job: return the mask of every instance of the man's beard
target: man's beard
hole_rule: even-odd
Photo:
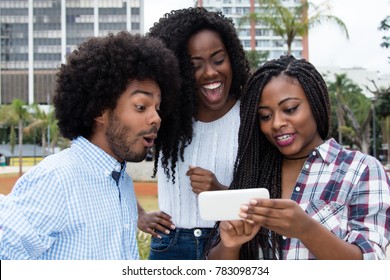
[[[113,113],[110,113],[108,129],[106,133],[108,144],[110,148],[117,157],[124,161],[133,162],[140,162],[144,160],[147,154],[147,149],[145,148],[141,153],[137,153],[132,150],[137,142],[137,138],[131,140],[128,135],[131,135],[131,130],[125,126],[121,125],[120,121],[115,117]],[[142,135],[137,135],[134,137],[141,136]]]

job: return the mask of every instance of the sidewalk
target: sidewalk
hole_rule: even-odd
[[[134,182],[138,181],[145,182],[143,181],[149,182],[149,181],[153,182],[157,182],[157,178],[152,178],[154,164],[153,161],[145,161],[144,159],[144,161],[137,163],[128,162],[127,164],[126,171],[132,178]]]
[[[129,175],[133,177],[133,181],[139,181],[144,182],[142,181],[151,182],[156,182],[157,180],[156,178],[152,178],[153,170],[153,162],[151,161],[141,161],[143,162],[136,163],[132,163],[128,162],[126,170]],[[18,173],[19,171],[19,166],[1,166],[0,169],[0,174],[7,174]],[[23,173],[28,171],[29,169],[33,167],[34,166],[23,166],[22,169]]]
[[[19,167],[17,166],[1,166],[0,169],[0,174],[9,174],[18,173],[19,171]],[[22,169],[23,173],[29,170],[33,166],[23,166]]]

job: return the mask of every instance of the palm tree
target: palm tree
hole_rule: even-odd
[[[347,122],[351,129],[351,133],[346,135],[352,142],[356,146],[364,153],[368,154],[370,146],[370,133],[372,116],[371,111],[371,101],[360,91],[348,96],[346,104],[342,104],[342,107],[346,114]]]
[[[42,156],[46,155],[46,142],[47,129],[49,125],[51,116],[44,110],[36,104],[32,104],[31,106],[32,112],[32,116],[33,120],[29,125],[24,128],[24,132],[28,134],[30,134],[37,129],[39,130],[41,135],[42,151]]]
[[[11,130],[11,134],[10,141],[14,141],[12,135],[15,130],[15,127],[18,127],[19,149],[19,176],[23,175],[22,174],[22,165],[23,133],[23,126],[24,122],[29,120],[30,116],[26,104],[22,100],[18,99],[14,99],[11,104],[7,105],[3,105],[0,110],[0,124],[6,125],[10,126]],[[12,147],[16,143],[10,143]]]
[[[377,114],[380,118],[382,122],[381,129],[382,127],[382,139],[387,145],[387,164],[390,164],[390,86],[386,88],[382,87],[379,89],[374,80],[370,80],[373,85],[374,89],[372,89],[367,86],[365,87],[372,93],[373,93],[376,99],[375,105],[375,109]]]
[[[345,100],[346,92],[351,92],[357,91],[356,85],[349,79],[347,78],[346,74],[335,74],[335,82],[328,82],[328,86],[329,92],[335,96],[336,102],[333,107],[335,110],[337,119],[338,135],[338,141],[341,146],[343,143],[343,130],[346,126],[345,119],[345,112],[342,105],[346,103]]]
[[[24,132],[29,134],[37,129],[41,132],[42,151],[42,155],[44,156],[50,153],[54,153],[56,148],[58,144],[61,149],[66,148],[70,146],[70,142],[65,139],[60,135],[57,124],[58,121],[55,117],[54,107],[50,106],[46,111],[36,104],[31,105],[32,111],[32,115],[33,121],[29,125],[24,128]]]
[[[334,23],[345,33],[347,40],[349,37],[348,31],[343,21],[337,17],[327,13],[329,10],[329,6],[325,3],[317,5],[307,1],[303,1],[298,5],[294,7],[287,7],[283,5],[281,0],[258,0],[261,8],[260,12],[253,12],[248,15],[241,17],[240,24],[247,23],[260,23],[266,25],[273,31],[275,35],[281,36],[286,42],[287,46],[287,54],[291,54],[291,46],[296,36],[307,36],[309,28],[319,25],[325,22]]]
[[[380,23],[380,27],[379,25],[378,29],[385,32],[387,33],[382,37],[382,43],[379,45],[383,48],[389,49],[390,47],[390,38],[389,34],[390,28],[390,16],[386,16]],[[390,55],[388,58],[390,63]]]
[[[335,74],[335,80],[332,82],[328,82],[328,90],[332,97],[332,109],[334,110],[337,117],[338,135],[338,142],[342,145],[344,139],[365,153],[369,153],[370,139],[370,123],[372,115],[371,113],[371,101],[362,93],[362,89],[351,81],[345,74]]]
[[[50,137],[50,141],[49,145],[52,152],[53,154],[55,149],[55,148],[60,141],[60,145],[63,149],[70,146],[70,141],[68,141],[60,135],[57,123],[58,123],[58,121],[55,117],[55,112],[52,106],[52,108],[49,113],[49,127]]]
[[[3,104],[0,108],[0,125],[2,125],[10,129],[9,141],[11,149],[11,152],[13,155],[16,142],[16,137],[15,128],[16,124],[15,124],[13,116],[8,112],[9,108],[4,105]]]
[[[246,56],[248,60],[251,71],[254,71],[268,59],[269,53],[268,51],[264,51],[248,50],[250,51],[245,51]]]

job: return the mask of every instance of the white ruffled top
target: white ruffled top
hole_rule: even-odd
[[[190,145],[185,148],[184,155],[184,162],[178,160],[175,173],[176,181],[174,185],[171,178],[168,180],[160,164],[158,171],[158,198],[160,210],[170,215],[176,227],[189,229],[197,227],[202,227],[209,228],[214,226],[214,222],[202,220],[199,214],[197,195],[193,193],[190,184],[190,179],[186,174],[190,165],[200,167],[212,171],[220,183],[229,186],[232,180],[234,164],[237,155],[238,139],[238,133],[240,122],[239,109],[240,111],[240,101],[237,101],[228,113],[219,119],[207,123],[199,121],[194,122],[193,129],[193,139]]]

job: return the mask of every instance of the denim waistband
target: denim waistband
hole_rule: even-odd
[[[174,229],[176,230],[171,230],[172,235],[173,234],[175,233],[184,235],[188,235],[197,237],[208,236],[211,232],[214,229],[212,228],[194,228],[190,229],[178,228]]]

